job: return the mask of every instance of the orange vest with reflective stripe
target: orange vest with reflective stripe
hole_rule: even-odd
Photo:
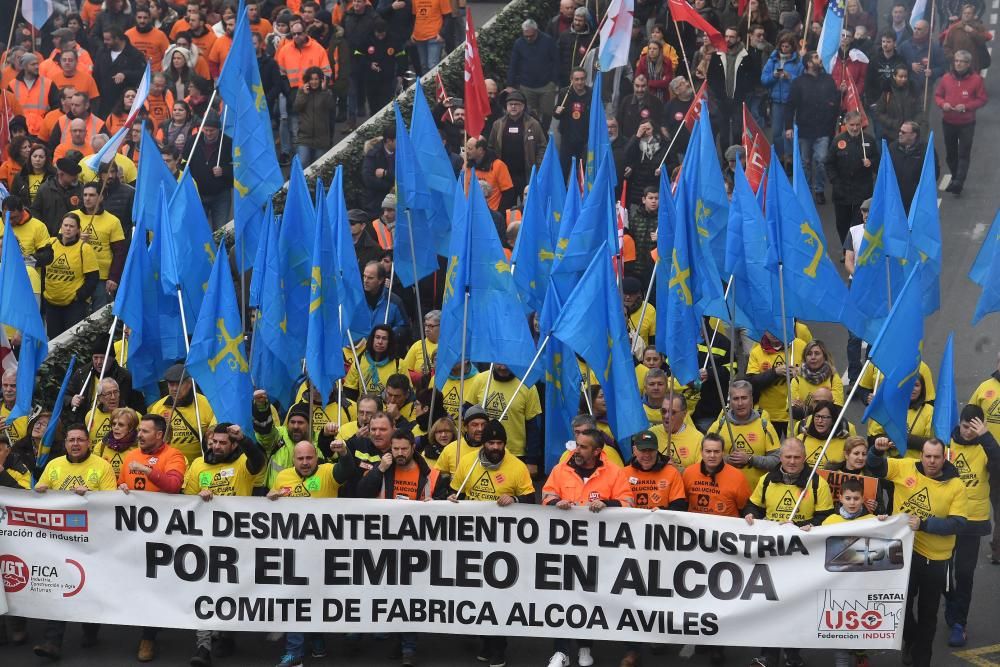
[[[379,219],[375,219],[372,223],[373,229],[380,247],[384,250],[393,248],[393,236],[391,230]]]
[[[28,86],[24,81],[17,79],[11,82],[11,89],[15,97],[19,100],[27,122],[29,133],[37,136],[42,126],[45,115],[49,109],[48,101],[52,86],[51,82],[44,78],[38,77],[32,86]]]
[[[512,208],[507,210],[506,217],[506,227],[509,228],[513,222],[521,222],[523,217],[523,211]]]
[[[87,130],[85,141],[88,147],[92,138],[100,131],[102,124],[100,120],[91,112],[86,120]],[[65,115],[58,120],[58,125],[60,129],[60,144],[70,144],[70,138],[69,125],[72,119]]]

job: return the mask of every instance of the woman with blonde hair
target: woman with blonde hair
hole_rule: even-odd
[[[122,461],[126,453],[137,446],[137,429],[139,422],[139,416],[133,408],[123,407],[118,407],[111,412],[111,428],[94,450],[96,454],[110,463],[117,478],[121,470]]]

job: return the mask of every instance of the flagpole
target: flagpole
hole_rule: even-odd
[[[404,209],[409,223],[408,227],[411,253],[411,259],[413,263],[414,279],[414,288],[416,300],[418,319],[418,325],[420,328],[420,339],[422,347],[423,357],[423,372],[429,372],[430,368],[430,362],[426,342],[426,338],[423,313],[419,285],[418,273],[414,242],[412,221],[410,209]]]
[[[391,302],[392,290],[395,274],[394,267],[395,269],[395,261],[391,264],[387,300],[383,324],[388,325],[388,319]]]
[[[706,339],[708,343],[709,353],[710,355],[719,329],[720,321],[717,317],[713,330],[712,335],[710,340]],[[732,312],[728,306],[728,299],[733,283],[733,277],[730,275],[724,295],[727,305],[727,311]],[[701,370],[707,369],[709,361],[707,356]],[[735,339],[735,326],[733,326],[731,333]],[[731,338],[730,343],[731,350],[732,350],[734,342]]]
[[[316,435],[313,430],[313,387],[310,381],[306,366],[306,361],[304,357],[301,361],[301,365],[302,373],[305,379],[306,389],[304,396],[305,396],[309,412],[308,421],[309,432],[312,439]]]
[[[245,339],[247,331],[246,320],[246,312],[248,296],[246,292],[246,272],[244,266],[244,270],[240,270],[240,296],[239,303],[240,307],[241,325]],[[241,235],[240,242],[240,258],[241,264],[245,257],[245,235]]]
[[[461,460],[461,451],[463,412],[464,397],[465,373],[467,331],[469,292],[466,287],[464,294],[461,344],[460,363],[459,393],[458,410],[458,437],[456,445],[456,470],[458,462]],[[502,421],[503,415],[500,416]]]
[[[681,132],[681,127],[683,126],[683,122],[679,125],[672,138],[669,144],[659,165],[658,169],[662,169],[665,162],[666,158],[670,153]],[[694,103],[695,99],[691,102]]]
[[[843,408],[840,411],[822,448],[819,453],[816,462],[813,466],[804,486],[803,489],[808,489],[811,482],[818,468],[821,464],[831,442],[839,426],[843,420],[847,408],[854,396],[860,384],[860,380],[871,363],[871,359],[867,359],[864,364],[858,377],[845,400]],[[799,494],[798,498],[790,516],[794,517],[803,499],[803,494]]]
[[[228,106],[223,101],[223,110],[221,122],[221,132],[225,131],[227,115],[228,111]],[[223,143],[220,139],[216,165],[214,166],[218,167],[220,166],[223,149]],[[206,115],[207,117],[207,110]]]
[[[709,357],[712,367],[714,379],[714,383],[717,389],[724,421],[725,421],[731,445],[735,443],[735,439],[729,418],[728,411],[727,402],[723,393],[716,363],[713,355],[709,353]],[[707,338],[707,328],[704,322],[704,318],[701,318],[702,335]]]
[[[932,36],[934,27],[935,9],[936,0],[932,0],[931,5],[931,14],[929,22],[928,37],[927,63],[925,67],[924,78],[923,110],[926,115],[928,104],[930,75],[928,76],[931,70],[931,54],[933,42]]]
[[[787,436],[787,426],[791,424],[792,414],[791,379],[791,362],[792,364],[791,350],[788,343],[787,320],[785,302],[784,284],[783,275],[783,262],[778,262],[779,280],[779,288],[783,335],[783,343],[786,354],[785,366],[786,392],[786,400],[788,415],[788,421],[786,425],[786,438]]]
[[[13,18],[18,16],[18,12],[21,4],[21,0],[16,0],[12,15],[11,27],[7,43],[6,49],[4,52],[2,67],[8,65],[10,52],[17,21]]]
[[[581,384],[581,394],[583,395],[585,404],[589,415],[593,417],[593,408],[591,400],[589,394],[589,375],[590,371],[588,366],[587,370],[588,380],[586,385]]]
[[[587,56],[593,48],[595,42],[600,33],[600,31],[607,18],[607,13],[610,8],[610,2],[609,5],[605,10],[604,14],[594,33],[588,46],[580,60],[581,66],[582,66]],[[567,91],[562,101],[558,106],[564,106],[570,93],[571,86],[567,86]],[[598,76],[601,74],[600,70],[598,68]]]
[[[505,408],[498,419],[502,421],[506,415],[524,384],[526,379],[530,374],[534,367],[537,363],[546,345],[551,337],[551,334],[547,334],[538,348],[534,357],[521,379]],[[587,374],[589,378],[589,370]]]
[[[358,374],[362,392],[366,394],[368,393],[367,384],[364,377],[353,339],[352,335],[348,328],[348,338],[354,361]]]
[[[482,407],[485,408],[487,403],[490,387],[491,385],[494,367],[494,363],[491,361],[488,371],[487,381],[486,381],[482,403]],[[462,369],[464,375],[464,366]]]
[[[342,406],[343,394],[342,379],[337,380],[337,393],[338,391],[337,399],[338,409],[337,414],[337,418],[338,436],[342,425],[342,417],[343,413]]]
[[[181,288],[178,286],[177,291],[177,295],[180,311],[180,315],[184,340],[185,344],[186,356],[190,351],[190,343],[188,337],[188,332],[184,310],[184,305]],[[195,379],[191,376],[192,386],[193,401],[195,408],[199,441],[199,447],[203,447],[203,438],[200,409],[197,399],[197,391]],[[174,402],[174,408],[176,408],[176,398]]]
[[[675,28],[675,32],[678,38],[678,42],[681,49],[682,56],[690,85],[692,86],[692,89],[696,89],[691,71],[691,65],[687,58],[683,39],[680,32],[677,20],[671,16],[671,19]]]
[[[94,419],[94,414],[98,400],[98,396],[100,392],[100,385],[104,378],[107,366],[108,357],[109,357],[114,338],[114,332],[118,321],[118,317],[114,316],[109,332],[108,339],[108,343],[106,347],[102,364],[91,407],[90,416],[87,425],[88,433],[92,427]],[[84,388],[80,391],[85,391],[86,387],[86,382]]]
[[[632,348],[631,350],[634,356],[637,341],[641,339],[639,335],[655,281],[656,274],[659,264],[659,258],[657,258],[652,269],[650,279],[648,285],[635,330],[636,336],[632,343]]]
[[[191,150],[188,154],[182,172],[181,177],[189,171],[190,160],[193,154],[196,149],[206,123],[208,116],[211,111],[214,100],[219,90],[213,90],[206,108],[206,112],[200,124],[197,132],[194,137]]]

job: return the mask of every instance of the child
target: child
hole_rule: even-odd
[[[832,525],[837,523],[859,519],[867,519],[875,517],[868,509],[865,504],[863,483],[860,479],[851,478],[844,481],[840,490],[840,506],[838,512],[831,515],[824,520],[823,525]],[[834,652],[835,667],[867,667],[869,664],[866,652],[841,649]],[[884,522],[886,515],[878,515],[877,519]]]

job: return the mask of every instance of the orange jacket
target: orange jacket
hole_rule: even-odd
[[[232,45],[232,38],[226,35],[217,38],[207,56],[211,75],[215,80],[220,75],[221,71]]]
[[[598,500],[631,508],[634,504],[631,487],[624,469],[602,463],[586,481],[581,478],[570,460],[559,464],[552,470],[543,488],[543,504],[553,505],[562,500],[567,500],[577,505],[587,505],[594,501]]]
[[[153,124],[154,128],[159,128],[162,123],[168,120],[171,116],[174,103],[174,95],[170,90],[166,90],[164,95],[160,96],[149,94],[145,103],[145,107]]]
[[[319,67],[327,78],[332,76],[332,70],[327,52],[319,43],[310,38],[303,49],[297,48],[291,40],[287,40],[276,56],[276,60],[282,74],[286,76],[291,87],[296,89],[300,87],[305,70],[313,66]]]
[[[186,459],[180,451],[169,445],[164,445],[161,449],[152,454],[145,454],[137,447],[128,451],[124,457],[118,479],[118,484],[125,484],[129,489],[156,492],[178,493],[183,485],[184,477],[187,465]],[[141,465],[152,468],[149,474],[130,471],[130,465],[133,461]]]
[[[9,157],[0,165],[0,179],[7,188],[10,189],[14,179],[21,171],[24,166]]]
[[[27,122],[29,133],[37,136],[42,127],[45,115],[49,109],[49,98],[52,88],[52,83],[40,75],[30,87],[23,81],[16,78],[10,82],[9,88],[15,99],[20,101],[20,105]]]

